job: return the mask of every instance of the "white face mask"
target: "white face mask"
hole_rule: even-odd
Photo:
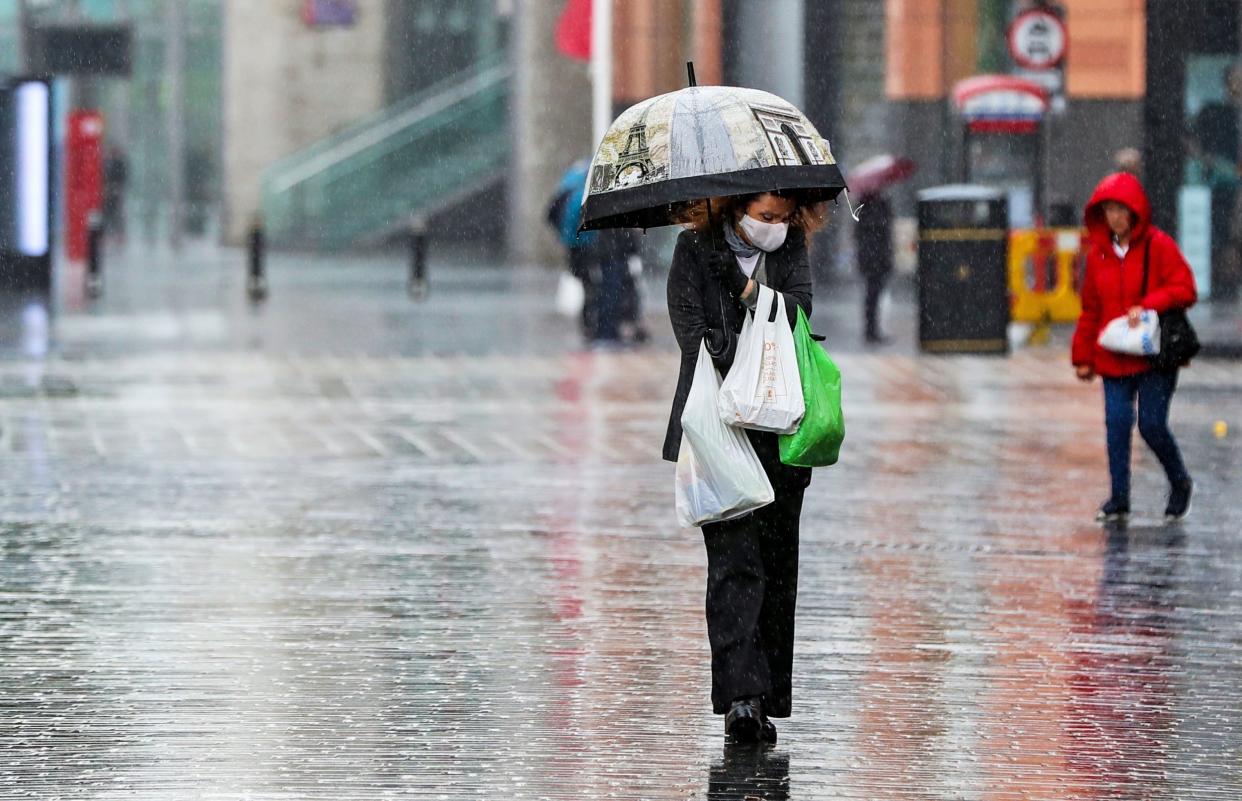
[[[775,251],[783,245],[787,235],[788,223],[767,223],[756,219],[747,214],[743,214],[740,224],[742,229],[749,241],[756,247],[766,252]]]

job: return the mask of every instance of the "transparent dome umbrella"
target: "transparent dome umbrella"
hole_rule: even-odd
[[[623,112],[607,130],[591,163],[583,206],[581,230],[629,227],[650,228],[671,224],[679,204],[717,197],[765,191],[798,189],[810,202],[834,199],[846,186],[829,145],[801,111],[777,95],[735,86],[693,86],[643,101]]]

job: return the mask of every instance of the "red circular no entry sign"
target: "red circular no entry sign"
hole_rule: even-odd
[[[1064,57],[1067,45],[1067,33],[1064,22],[1056,15],[1048,11],[1036,9],[1024,12],[1014,19],[1008,30],[1008,43],[1010,52],[1015,62],[1021,67],[1032,70],[1050,69],[1059,65]]]

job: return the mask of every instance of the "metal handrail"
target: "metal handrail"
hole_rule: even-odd
[[[275,161],[265,169],[265,174],[290,169],[303,162],[333,148],[384,121],[418,106],[446,91],[504,63],[503,59],[491,58],[484,62],[478,63],[454,73],[431,85],[358,119],[339,130]]]
[[[338,135],[341,139],[328,149],[314,154],[295,154],[275,164],[267,172],[270,177],[269,192],[283,193],[300,183],[307,181],[407,128],[416,124],[489,87],[507,80],[513,71],[509,64],[504,63],[480,71],[460,82],[450,79],[436,86],[441,87],[448,83],[454,84],[449,88],[434,92],[419,93],[422,100],[405,110],[378,123],[369,119]],[[285,164],[301,161],[295,166]]]

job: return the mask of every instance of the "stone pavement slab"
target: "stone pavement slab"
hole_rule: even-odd
[[[701,538],[673,521],[672,466],[657,459],[677,364],[665,341],[643,352],[581,352],[537,280],[517,286],[493,272],[444,282],[429,305],[412,307],[379,262],[348,275],[288,263],[273,275],[273,304],[253,310],[236,300],[240,280],[209,268],[126,295],[122,273],[104,304],[57,314],[48,357],[0,360],[0,798],[445,799],[1235,799],[1242,793],[1239,634],[1242,629],[1242,509],[1237,505],[1242,376],[1235,364],[1203,362],[1184,372],[1173,421],[1201,491],[1184,526],[1162,526],[1163,489],[1153,458],[1136,446],[1136,521],[1126,530],[1105,531],[1089,522],[1106,485],[1100,388],[1074,382],[1059,348],[1025,350],[1011,358],[924,358],[902,349],[873,353],[841,346],[848,433],[840,465],[815,472],[803,519],[794,712],[774,749],[726,749],[710,707]],[[461,348],[440,348],[468,324]]]

